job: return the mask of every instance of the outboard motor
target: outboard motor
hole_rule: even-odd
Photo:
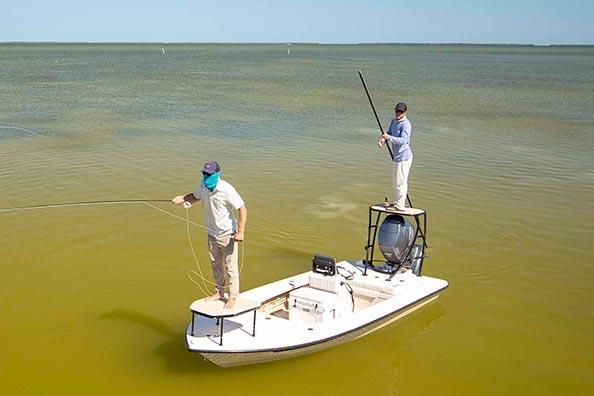
[[[415,236],[415,227],[407,220],[403,216],[392,214],[385,218],[380,227],[378,238],[378,245],[383,255],[390,265],[395,265],[402,264],[406,259],[410,257],[411,249]]]

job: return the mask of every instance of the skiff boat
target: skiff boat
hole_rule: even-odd
[[[426,245],[426,214],[424,210],[412,208],[399,211],[385,203],[369,206],[368,232],[365,259],[357,261],[338,261],[330,256],[314,255],[310,271],[293,276],[241,293],[233,309],[224,309],[224,300],[208,301],[204,299],[194,301],[190,306],[192,318],[185,335],[187,350],[202,354],[206,360],[223,367],[229,367],[277,360],[315,352],[357,339],[390,324],[437,299],[441,291],[448,287],[448,281],[421,275]],[[373,260],[376,242],[386,260]]]

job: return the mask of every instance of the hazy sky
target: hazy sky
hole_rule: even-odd
[[[427,0],[392,1],[386,0],[220,0],[216,1],[184,0],[98,0],[94,1],[74,0],[0,0],[0,42],[22,41],[99,42],[277,42],[362,43],[467,43],[594,44],[594,0],[451,0],[447,1]]]

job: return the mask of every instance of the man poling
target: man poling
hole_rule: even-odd
[[[413,154],[410,145],[410,140],[412,132],[412,126],[407,117],[407,105],[402,102],[398,103],[395,107],[395,116],[386,132],[383,129],[361,71],[359,69],[358,73],[373,111],[382,135],[382,137],[378,143],[379,148],[382,148],[387,141],[392,144],[385,144],[393,162],[392,176],[394,195],[394,201],[392,205],[399,211],[404,211],[407,199],[410,207],[413,207],[408,194],[408,178],[413,159]]]
[[[388,142],[392,144],[393,156],[393,169],[392,176],[394,195],[394,205],[397,210],[404,212],[408,189],[408,178],[413,159],[413,153],[410,146],[410,141],[412,130],[412,126],[407,117],[407,105],[401,101],[395,107],[395,117],[391,122],[389,127],[378,143],[378,147],[382,148],[384,143]]]

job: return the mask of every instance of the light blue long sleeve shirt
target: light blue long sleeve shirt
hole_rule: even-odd
[[[399,121],[397,121],[395,117],[391,122],[387,132],[390,136],[388,140],[392,145],[394,157],[394,162],[398,162],[408,160],[413,158],[413,154],[410,145],[412,130],[412,125],[406,116]]]

